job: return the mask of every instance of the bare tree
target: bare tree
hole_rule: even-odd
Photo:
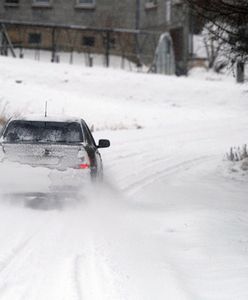
[[[233,0],[186,0],[193,11],[197,14],[205,18],[208,22],[212,24],[212,29],[209,30],[217,40],[222,41],[221,45],[226,45],[226,53],[233,64],[237,62],[237,81],[243,82],[244,76],[244,64],[248,59],[248,0],[241,0],[237,1]]]
[[[186,0],[190,6],[195,12],[203,17],[214,25],[215,25],[215,30],[211,32],[216,35],[218,38],[222,39],[225,43],[230,45],[230,50],[232,53],[234,58],[236,57],[241,58],[244,60],[248,59],[248,0],[241,0],[237,1],[231,0]],[[224,31],[226,34],[222,35]]]
[[[208,68],[211,69],[213,68],[216,72],[220,72],[223,67],[227,65],[226,60],[222,59],[225,54],[229,49],[229,48],[223,40],[224,36],[226,35],[225,31],[223,31],[219,32],[219,36],[218,37],[215,33],[216,27],[215,25],[211,23],[207,23],[204,27],[203,32],[202,30],[203,41],[204,47],[206,52],[208,64]]]

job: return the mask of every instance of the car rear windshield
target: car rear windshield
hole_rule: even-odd
[[[29,142],[52,143],[75,143],[82,142],[83,140],[82,132],[80,124],[76,122],[56,122],[34,121],[12,121],[8,125],[4,134],[4,141],[9,142]]]

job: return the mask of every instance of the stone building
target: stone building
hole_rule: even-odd
[[[183,74],[187,73],[187,64],[189,53],[189,30],[188,9],[183,0],[59,0],[0,0],[0,24],[4,24],[7,29],[8,34],[14,46],[18,47],[48,49],[53,51],[53,60],[57,51],[79,51],[93,53],[113,54],[122,56],[140,64],[152,65],[160,35],[166,32],[170,34],[172,38],[177,74]]]

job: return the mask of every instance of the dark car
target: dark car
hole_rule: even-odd
[[[71,169],[87,173],[92,180],[102,178],[103,169],[101,156],[98,149],[111,146],[109,140],[102,139],[96,144],[90,130],[84,120],[76,118],[41,117],[27,116],[28,117],[14,118],[10,119],[3,130],[0,138],[0,142],[2,150],[1,157],[1,162],[17,163],[30,166],[34,168],[44,168],[61,172]]]

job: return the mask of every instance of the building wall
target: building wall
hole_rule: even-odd
[[[96,6],[89,8],[79,8],[76,4],[76,0],[51,0],[51,5],[47,7],[33,5],[33,0],[19,0],[19,5],[15,6],[9,6],[4,4],[5,0],[0,0],[0,19],[20,22],[43,23],[65,25],[77,25],[95,28],[108,28],[141,29],[155,32],[149,35],[143,35],[138,38],[133,34],[111,33],[111,38],[114,42],[110,50],[114,54],[124,55],[134,61],[138,61],[137,55],[142,49],[140,57],[143,63],[151,64],[154,56],[160,33],[170,31],[175,49],[176,62],[181,73],[185,73],[187,67],[188,51],[188,15],[183,0],[151,0],[148,6],[146,0],[96,0]],[[89,31],[74,31],[58,29],[56,32],[56,45],[57,49],[65,50],[90,51],[98,53],[104,53],[105,49],[104,33]],[[10,26],[8,29],[13,42],[17,44],[22,44],[23,47],[37,47],[51,49],[53,37],[51,28],[48,29],[23,26]],[[42,44],[29,44],[29,35],[36,32],[42,34]],[[88,37],[93,37],[95,41],[92,47],[85,46],[82,41],[85,36]]]
[[[156,0],[157,5],[151,6],[150,8],[145,5],[146,0],[142,0],[140,11],[141,11],[141,28],[154,28],[154,29],[158,28],[163,29],[161,28],[167,29],[173,27],[178,27],[185,23],[185,18],[187,17],[187,13],[186,6],[184,1],[172,0]]]
[[[160,32],[164,32],[169,31],[172,37],[175,54],[176,68],[178,74],[186,74],[187,72],[188,55],[189,47],[189,14],[187,6],[183,0],[156,0],[157,5],[151,6],[150,8],[146,8],[144,0],[141,5],[141,18],[140,25],[141,29],[155,30],[159,30]],[[154,36],[150,36],[145,50],[145,54],[149,56],[149,52],[154,51],[154,38],[155,40],[155,44],[158,40],[159,36]]]
[[[82,8],[76,6],[76,0],[52,0],[50,7],[33,5],[31,0],[19,0],[19,6],[9,6],[4,4],[4,0],[1,0],[0,13],[0,18],[10,20],[34,22],[46,22],[58,24],[68,24],[81,25],[95,27],[111,27],[134,28],[135,23],[135,1],[131,0],[120,1],[106,0],[103,1],[97,0],[95,7],[91,8]]]
[[[82,25],[92,27],[109,27],[135,29],[136,27],[136,18],[137,2],[139,3],[140,17],[139,28],[154,28],[164,26],[165,29],[171,23],[177,24],[182,21],[181,15],[183,5],[172,5],[172,18],[170,21],[166,20],[166,13],[168,6],[165,4],[171,1],[167,0],[154,0],[156,5],[148,7],[146,4],[147,0],[127,0],[123,1],[115,0],[96,0],[96,6],[89,8],[78,7],[76,4],[76,0],[51,0],[51,5],[47,6],[38,5],[38,6],[33,4],[33,0],[19,0],[19,4],[15,6],[7,5],[5,4],[5,0],[0,0],[0,18],[2,19],[19,21],[36,22],[47,22],[57,24],[67,24]],[[176,1],[171,0],[172,4]]]

